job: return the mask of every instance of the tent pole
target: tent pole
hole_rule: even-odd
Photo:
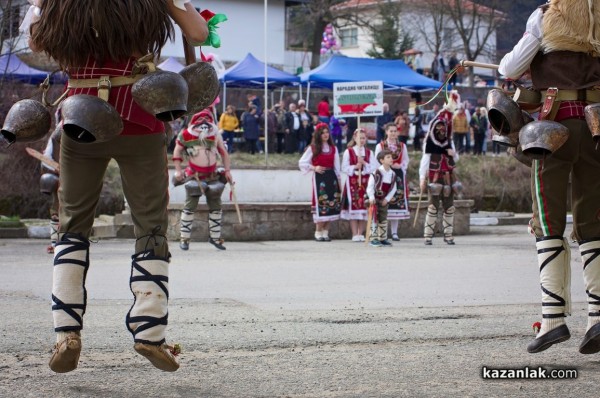
[[[282,86],[280,92],[280,96],[279,101],[280,103],[283,99],[284,86]]]
[[[264,0],[264,64],[264,107],[263,111],[264,127],[264,131],[265,141],[264,139],[265,166],[268,166],[268,124],[269,109],[268,106],[268,75],[267,77],[268,69],[267,64],[268,50],[267,46],[268,42],[267,37],[267,20],[268,16],[267,12],[268,6],[268,0]]]
[[[306,107],[307,111],[309,109],[309,105],[310,89],[311,85],[309,80],[307,87],[306,105]]]

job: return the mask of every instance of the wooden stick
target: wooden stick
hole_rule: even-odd
[[[239,223],[241,224],[243,223],[241,213],[239,207],[235,190],[235,183],[230,183],[230,187],[232,195],[232,197],[237,214]]]
[[[368,213],[368,217],[365,236],[365,244],[368,244],[370,239],[371,233],[371,229],[373,216],[374,208],[375,204],[370,204],[369,206]]]
[[[490,69],[498,69],[500,65],[485,63],[481,63],[473,61],[464,60],[460,60],[460,65],[464,67],[478,67]]]
[[[419,197],[419,198],[416,211],[415,210],[415,215],[413,223],[413,228],[417,227],[416,226],[417,221],[419,213],[421,203],[422,199],[422,192],[420,192]]]
[[[44,155],[38,151],[32,148],[26,147],[25,149],[28,154],[33,157],[39,160],[49,166],[53,168],[58,172],[60,171],[60,167],[59,163],[48,157]]]

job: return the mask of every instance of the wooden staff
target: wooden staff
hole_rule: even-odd
[[[189,65],[196,63],[196,58],[195,47],[188,43],[188,42],[184,34],[182,32],[182,39],[183,43],[186,66]]]
[[[461,60],[459,64],[463,67],[478,67],[490,69],[496,69],[496,71],[499,67],[499,65],[495,64],[484,63],[474,62],[476,61]]]
[[[230,182],[230,187],[232,195],[232,197],[237,214],[239,223],[241,224],[243,223],[241,213],[239,207],[235,190],[235,182],[231,183]]]
[[[422,199],[422,192],[420,192],[419,197],[419,198],[416,211],[415,210],[415,215],[413,223],[413,228],[417,227],[416,226],[417,221],[419,213],[421,203]]]
[[[368,244],[370,239],[372,222],[375,204],[371,204],[369,205],[368,214],[368,220],[367,220],[365,244]]]
[[[25,149],[28,154],[33,157],[39,160],[49,166],[53,168],[58,172],[60,171],[60,167],[59,163],[48,157],[44,155],[38,151],[32,148],[26,147]]]

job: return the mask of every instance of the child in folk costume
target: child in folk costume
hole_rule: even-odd
[[[365,195],[370,173],[374,171],[378,166],[376,158],[372,151],[366,147],[367,139],[365,131],[361,129],[356,129],[352,139],[348,144],[348,149],[344,152],[342,162],[342,172],[348,176],[345,183],[343,192],[341,218],[350,221],[352,233],[352,241],[359,242],[365,241],[364,233],[367,219],[367,210],[365,202]]]
[[[386,139],[377,144],[375,151],[376,157],[381,150],[390,150],[394,161],[391,167],[396,175],[396,189],[394,197],[391,199],[388,208],[388,220],[390,220],[390,227],[393,241],[399,241],[398,232],[398,228],[399,220],[410,219],[410,212],[408,202],[408,182],[406,176],[409,160],[408,152],[406,144],[398,140],[398,130],[396,125],[392,123],[385,124]]]
[[[56,60],[69,75],[68,97],[61,105],[64,135],[61,141],[60,164],[60,238],[55,247],[53,274],[52,305],[56,342],[49,365],[54,372],[69,372],[77,367],[81,349],[81,332],[87,300],[85,282],[89,264],[89,238],[106,167],[113,157],[119,166],[123,182],[123,189],[133,217],[136,238],[134,254],[131,258],[130,288],[134,295],[134,302],[126,317],[126,324],[134,339],[134,349],[162,371],[176,371],[179,366],[175,357],[177,349],[166,344],[166,331],[168,320],[168,268],[170,257],[165,234],[168,226],[168,185],[166,142],[163,122],[133,100],[134,78],[154,68],[149,59],[156,56],[167,41],[174,38],[173,20],[179,25],[190,43],[203,43],[208,37],[207,23],[188,0],[33,0],[29,45],[33,51],[42,51]],[[94,121],[100,109],[113,118],[96,120],[92,128],[99,136],[80,128],[81,124],[66,122],[71,117]],[[98,104],[99,100],[103,107],[87,108],[84,103]]]
[[[387,238],[388,206],[397,191],[396,174],[391,167],[394,162],[393,152],[385,149],[378,152],[377,159],[382,165],[370,174],[368,182],[367,192],[369,203],[369,216],[374,218],[375,223],[372,228],[370,239],[370,245],[374,247],[391,246],[392,244]]]
[[[324,123],[318,123],[315,129],[311,144],[306,149],[303,155],[299,161],[299,168],[304,173],[314,172],[313,181],[312,211],[313,215],[313,219],[316,225],[315,240],[329,242],[330,240],[328,229],[330,221],[339,220],[341,207],[340,202],[341,198],[339,177],[340,179],[340,163],[338,151],[334,144],[330,134],[329,126]]]

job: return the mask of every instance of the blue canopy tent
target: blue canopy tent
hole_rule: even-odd
[[[293,85],[300,85],[300,78],[292,74],[288,73],[267,65],[254,57],[251,53],[248,53],[245,58],[224,71],[218,78],[223,85],[223,107],[226,107],[226,91],[227,87],[255,88],[265,88],[265,80],[268,88],[273,89]],[[266,68],[266,76],[265,73],[265,66]]]
[[[263,88],[265,83],[265,64],[257,59],[249,52],[245,58],[235,64],[226,70],[219,78],[222,83],[227,86],[232,87]],[[300,81],[299,77],[267,65],[266,72],[267,82],[268,88],[276,88],[289,85],[298,85]]]
[[[5,80],[17,81],[32,84],[40,84],[45,80],[49,73],[45,71],[40,70],[30,67],[23,62],[14,54],[9,54],[0,55],[0,79]],[[62,73],[57,73],[51,76],[50,83],[62,83],[66,81],[65,75]]]
[[[365,58],[357,58],[341,56],[334,56],[320,66],[310,71],[300,75],[301,82],[308,85],[308,93],[310,93],[310,87],[316,87],[332,89],[335,82],[382,81],[385,90],[393,90],[400,89],[415,92],[441,88],[442,83],[422,75],[414,71],[401,60],[389,60]]]

